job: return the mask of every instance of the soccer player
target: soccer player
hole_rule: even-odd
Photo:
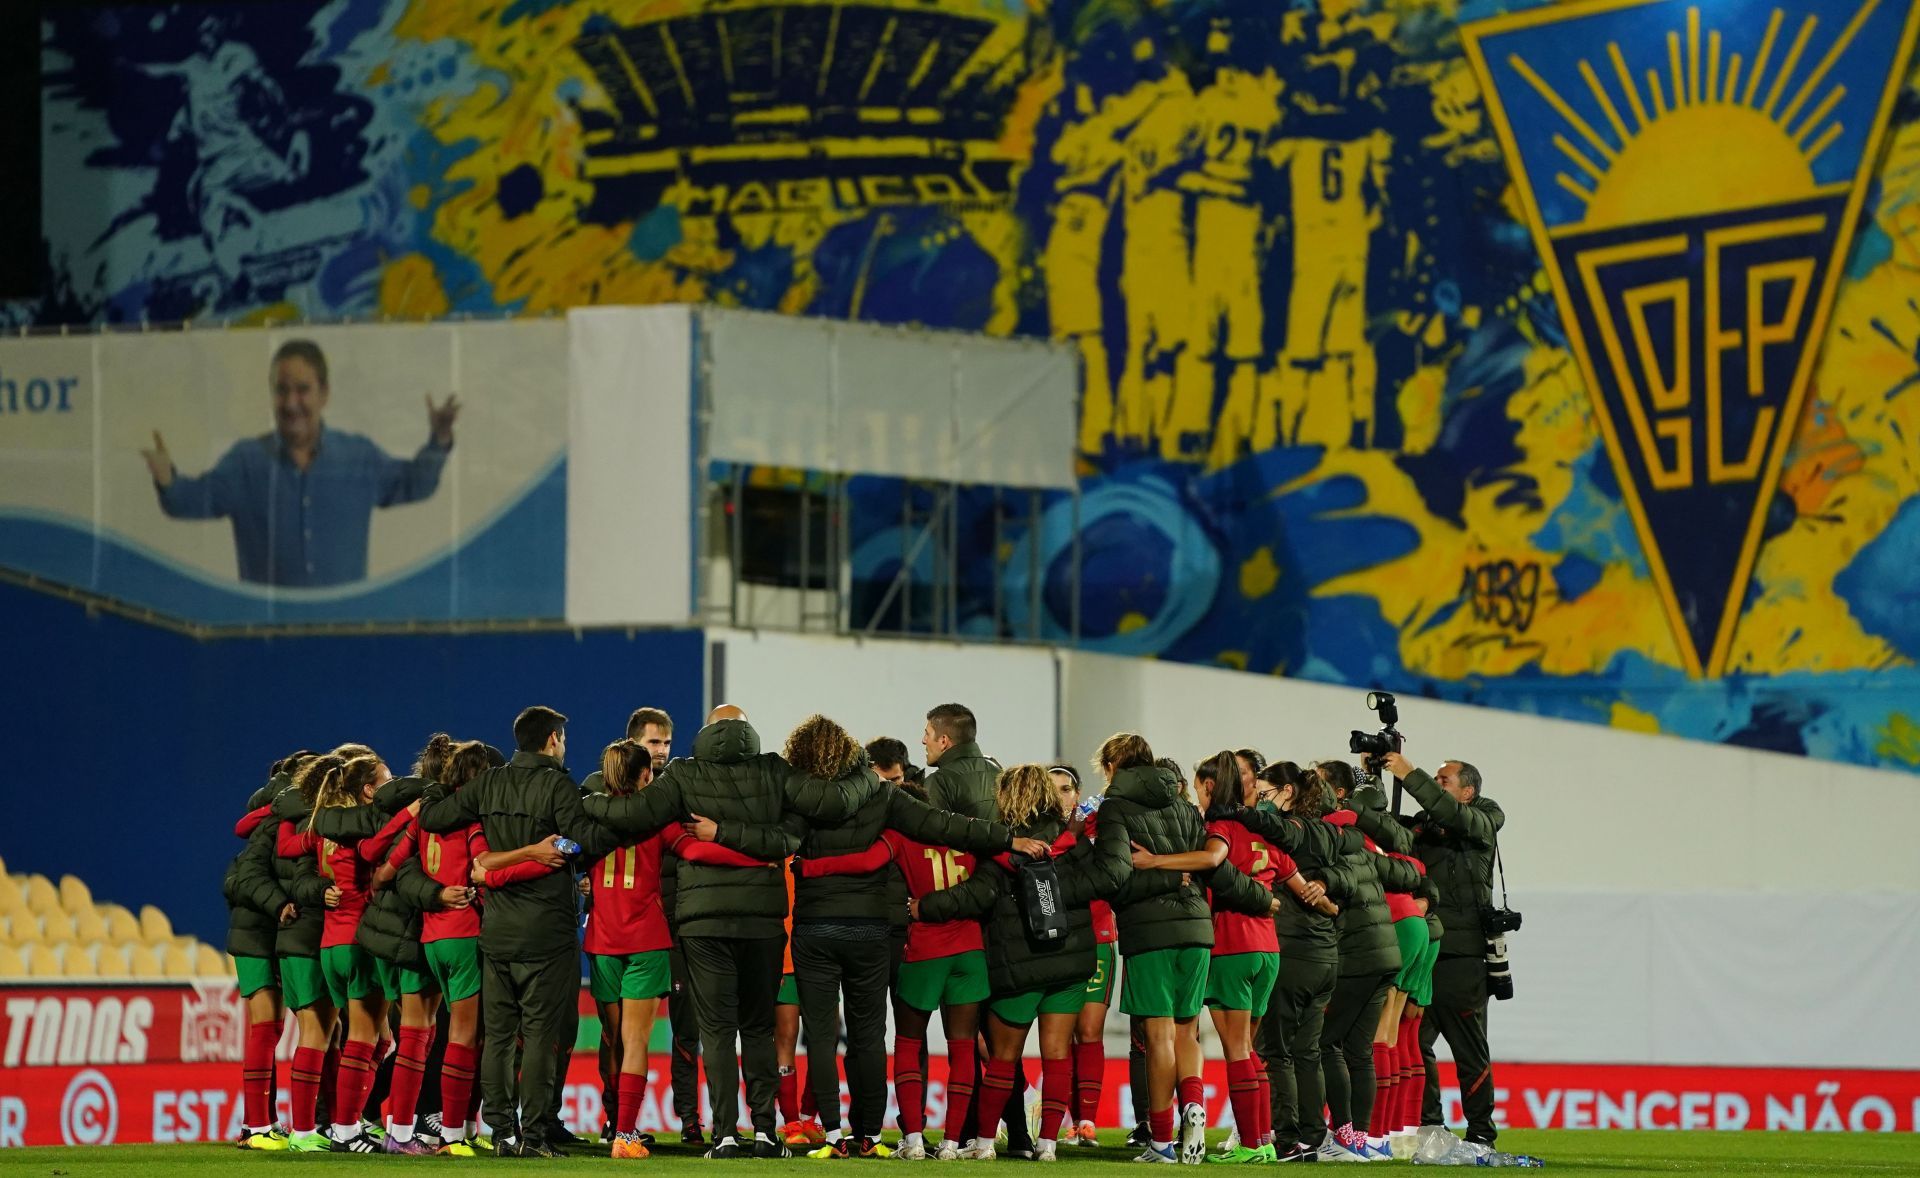
[[[1069,1119],[1069,1139],[1083,1147],[1099,1146],[1095,1117],[1105,1072],[1104,1027],[1117,971],[1117,928],[1110,903],[1097,898],[1089,904],[1095,940],[1096,964],[1075,1026],[1073,1052],[1075,1116]],[[1061,813],[1070,830],[1083,839],[1097,839],[1097,809],[1089,809],[1082,815],[1082,794],[1078,773],[1069,765],[1050,766],[1048,773]]]
[[[939,1010],[948,1047],[948,1093],[946,1133],[937,1155],[942,1161],[960,1158],[960,1135],[972,1104],[980,1005],[989,995],[980,923],[970,918],[932,924],[923,919],[911,922],[896,992],[893,1076],[903,1138],[896,1154],[907,1161],[925,1158],[925,1036],[934,1010]],[[910,903],[971,877],[975,859],[969,852],[923,843],[891,829],[865,852],[797,859],[801,875],[810,880],[833,876],[859,876],[896,867],[905,877]],[[919,790],[906,784],[903,777],[892,785],[918,798]]]
[[[968,878],[913,902],[915,918],[935,924],[982,916],[991,924],[986,938],[988,983],[992,995],[987,1022],[989,1054],[977,1100],[977,1134],[960,1157],[991,1160],[997,1127],[1013,1093],[1014,1075],[1031,1026],[1038,1019],[1043,1071],[1041,1125],[1035,1144],[1037,1159],[1051,1162],[1057,1155],[1057,1132],[1073,1100],[1071,1050],[1074,1028],[1094,966],[1092,923],[1088,903],[1094,895],[1116,889],[1128,876],[1121,843],[1080,845],[1060,814],[1045,767],[1021,764],[1003,772],[998,779],[996,809],[1018,839],[1040,843],[1056,852],[1069,933],[1060,945],[1037,950],[1028,938],[1011,856],[1002,854],[983,861]]]
[[[276,1122],[274,1106],[276,1090],[274,1053],[282,1031],[284,1007],[276,957],[277,933],[296,918],[300,909],[273,871],[278,822],[268,822],[273,796],[291,785],[291,773],[316,754],[302,751],[272,764],[268,783],[255,792],[235,832],[248,843],[229,865],[223,890],[231,910],[227,949],[234,960],[239,993],[246,1004],[249,1022],[243,1062],[244,1131],[238,1143],[243,1148],[274,1152],[286,1148],[287,1134]]]
[[[1180,871],[1139,870],[1142,859],[1202,849],[1207,837],[1199,813],[1183,795],[1176,774],[1156,763],[1151,746],[1138,734],[1120,732],[1103,743],[1094,760],[1108,786],[1101,809],[1102,828],[1134,845],[1134,874],[1113,899],[1125,969],[1122,988],[1122,1011],[1145,1020],[1148,1072],[1150,1143],[1137,1160],[1157,1163],[1198,1162],[1204,1156],[1206,1123],[1196,1022],[1205,994],[1209,958],[1214,941],[1212,916],[1205,894]],[[1214,889],[1216,904],[1230,910],[1266,915],[1274,909],[1274,896],[1224,863],[1194,876]],[[1179,1136],[1174,1129],[1176,1085],[1181,1103]]]
[[[370,955],[356,942],[355,935],[369,899],[370,868],[353,849],[284,824],[279,833],[279,855],[296,859],[313,854],[319,871],[340,895],[326,912],[320,946],[320,969],[333,1011],[346,1011],[347,1027],[333,1099],[331,1130],[325,1137],[296,1125],[291,1151],[376,1153],[382,1145],[361,1127],[360,1120],[377,1065],[375,1047],[385,1027],[387,1003],[374,978]],[[313,810],[368,804],[391,775],[383,762],[370,752],[345,758],[333,754],[316,761],[297,783]]]

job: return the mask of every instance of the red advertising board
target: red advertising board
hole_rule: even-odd
[[[239,1073],[244,1015],[230,982],[150,987],[50,986],[0,988],[0,1146],[229,1141],[240,1129]],[[1655,1066],[1502,1063],[1496,1066],[1496,1121],[1521,1128],[1753,1129],[1908,1133],[1920,1129],[1920,1072]],[[583,1050],[573,1060],[562,1113],[578,1133],[596,1132],[604,1118],[595,1058]],[[1124,1057],[1108,1060],[1098,1120],[1108,1126],[1127,1124],[1131,1094]],[[641,1116],[643,1130],[678,1131],[665,1066],[654,1066]],[[1210,1121],[1228,1120],[1224,1067],[1210,1060],[1204,1079]],[[945,1059],[934,1057],[928,1074],[929,1125],[939,1126],[946,1110]],[[1448,1122],[1462,1120],[1451,1065],[1442,1066]],[[287,1113],[286,1068],[281,1065],[280,1115]],[[1038,1061],[1028,1061],[1028,1079],[1038,1082]]]

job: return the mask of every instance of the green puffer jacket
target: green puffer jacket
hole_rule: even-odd
[[[274,871],[278,822],[270,817],[262,820],[249,835],[241,851],[231,860],[223,882],[223,893],[230,910],[226,951],[234,957],[273,958],[276,954],[279,912],[291,900]],[[277,788],[274,783],[287,784],[278,776],[255,795],[246,812],[250,813],[268,802]]]
[[[584,816],[579,789],[559,761],[543,754],[520,751],[504,766],[488,769],[459,790],[449,793],[441,782],[430,785],[422,797],[419,826],[428,833],[449,833],[479,821],[490,846],[504,851],[530,845],[557,833],[582,845],[581,862],[591,862],[612,850],[620,841]],[[480,938],[482,952],[495,961],[544,962],[579,950],[577,931],[578,898],[573,873],[562,870],[490,890]]]
[[[1440,890],[1441,902],[1435,913],[1446,927],[1440,950],[1446,956],[1482,956],[1487,949],[1480,913],[1482,907],[1492,905],[1493,862],[1497,836],[1504,825],[1504,812],[1498,804],[1481,795],[1465,805],[1456,802],[1429,774],[1417,769],[1403,782],[1424,809],[1415,819],[1413,855],[1426,865],[1429,876]]]
[[[1365,848],[1364,843],[1361,850],[1348,854],[1344,864],[1350,881],[1337,922],[1340,932],[1340,977],[1397,971],[1403,963],[1384,897],[1387,891],[1411,892],[1419,884],[1420,875],[1410,865]]]
[[[1009,856],[982,857],[968,880],[922,897],[919,904],[921,921],[932,923],[972,917],[983,919],[990,989],[998,997],[1083,983],[1092,977],[1096,962],[1090,900],[1113,890],[1116,868],[1097,854],[1097,847],[1083,839],[1067,844],[1065,821],[1051,809],[1018,829],[1016,833],[1057,847],[1056,867],[1067,912],[1069,935],[1051,944],[1037,944],[1028,937],[1017,881]]]
[[[997,818],[996,781],[1002,767],[994,760],[983,753],[977,743],[971,741],[951,747],[930,767],[925,780],[929,801],[936,808],[976,819],[991,820]]]
[[[881,783],[870,771],[840,782],[821,782],[792,772],[780,755],[761,752],[758,733],[744,720],[723,720],[702,728],[695,738],[692,759],[673,760],[646,788],[628,796],[591,795],[582,804],[588,816],[626,839],[648,836],[670,823],[698,814],[717,822],[720,841],[737,849],[748,844],[776,853],[756,856],[770,860],[764,867],[733,867],[683,861],[675,865],[676,891],[672,915],[682,936],[744,939],[783,936],[788,908],[780,848],[797,842],[806,825],[837,823],[867,804]]]
[[[1209,887],[1220,909],[1265,916],[1271,909],[1272,894],[1225,862],[1210,872],[1188,873],[1194,882],[1182,884],[1180,872],[1156,870],[1133,872],[1110,899],[1119,930],[1119,951],[1124,957],[1160,949],[1213,946],[1213,909],[1208,900]],[[1126,853],[1131,842],[1155,854],[1176,854],[1203,849],[1207,836],[1199,811],[1181,795],[1179,783],[1170,772],[1153,766],[1134,766],[1115,773],[1098,811],[1099,842]]]
[[[1361,836],[1350,829],[1334,827],[1321,821],[1304,819],[1281,811],[1261,808],[1240,814],[1240,822],[1257,835],[1293,858],[1304,876],[1324,883],[1331,898],[1344,906],[1353,889],[1352,877],[1344,865],[1348,854],[1365,850]],[[1283,953],[1300,961],[1330,964],[1339,961],[1340,934],[1336,920],[1294,901],[1290,894],[1283,894],[1275,922]]]
[[[1399,854],[1413,854],[1413,832],[1389,811],[1387,797],[1381,789],[1369,785],[1353,792],[1346,805],[1356,813],[1355,826],[1367,837],[1372,839],[1382,850]]]
[[[297,858],[273,856],[272,869],[280,887],[298,908],[298,916],[292,924],[279,928],[276,937],[276,954],[281,957],[317,958],[323,931],[326,892],[331,884],[319,873],[316,853],[310,852]],[[309,811],[305,798],[289,783],[274,796],[271,816],[261,824],[261,829],[272,828],[266,837],[277,850],[278,828],[287,822],[299,823],[305,820]]]

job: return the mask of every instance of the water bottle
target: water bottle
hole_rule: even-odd
[[[1083,820],[1091,816],[1099,807],[1103,799],[1100,794],[1083,798],[1076,808],[1076,814]]]
[[[563,837],[556,839],[554,846],[556,850],[565,855],[578,855],[582,850],[578,843]]]

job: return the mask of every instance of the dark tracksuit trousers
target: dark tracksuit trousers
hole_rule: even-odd
[[[824,1130],[840,1128],[839,1076],[831,1065],[832,1033],[844,1008],[847,1044],[845,1066],[850,1099],[851,1132],[854,1136],[878,1139],[882,1130],[887,1100],[886,1013],[892,950],[891,933],[863,941],[822,934],[796,923],[793,944],[794,975],[803,1020],[809,1031],[807,1076]],[[821,1032],[820,1056],[815,1056],[815,1029]]]
[[[672,990],[668,1004],[668,1014],[672,1039],[671,1080],[675,1113],[684,1128],[700,1129],[702,1125],[698,1077],[700,1050],[699,1024],[685,955],[677,933],[669,950],[669,964]]]
[[[1327,1004],[1332,996],[1338,969],[1337,962],[1317,962],[1283,954],[1266,1017],[1261,1024],[1258,1051],[1266,1064],[1272,1096],[1272,1116],[1276,1148],[1283,1152],[1297,1142],[1318,1148],[1328,1129],[1324,1121],[1325,1089],[1320,1045]]]
[[[1375,1095],[1375,1072],[1372,1047],[1381,1012],[1395,974],[1390,972],[1342,976],[1337,979],[1327,1008],[1321,1038],[1321,1057],[1330,1125],[1350,1125],[1364,1134],[1369,1126]]]
[[[1425,1090],[1421,1120],[1423,1125],[1444,1125],[1434,1045],[1438,1037],[1444,1036],[1454,1056],[1467,1124],[1467,1140],[1492,1146],[1498,1136],[1493,1122],[1494,1091],[1487,1026],[1488,1000],[1484,957],[1441,955],[1435,963],[1433,1000],[1422,1026],[1421,1049],[1425,1067]]]
[[[577,949],[543,961],[505,961],[483,956],[482,1018],[485,1035],[481,1079],[487,1121],[500,1133],[513,1124],[522,1126],[527,1140],[543,1142],[550,1127],[557,1124],[564,1081],[563,1060],[569,1057],[577,1033],[580,962]],[[516,1086],[515,1053],[521,1055]]]
[[[784,963],[785,933],[769,937],[737,938],[689,936],[682,939],[700,1030],[701,1048],[706,1060],[709,1102],[716,1138],[732,1133],[739,1124],[740,1076],[744,1062],[747,1101],[754,1131],[772,1136],[777,1129],[775,1107],[779,1076],[774,1038],[775,1006]]]

